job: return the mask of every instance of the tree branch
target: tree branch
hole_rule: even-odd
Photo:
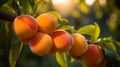
[[[14,14],[11,14],[6,12],[0,11],[0,19],[8,21],[13,22],[14,18],[18,15]]]

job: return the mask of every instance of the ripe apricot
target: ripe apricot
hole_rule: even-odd
[[[86,40],[84,36],[80,34],[76,33],[72,34],[72,35],[74,42],[72,47],[70,51],[71,56],[74,57],[79,57],[80,56],[87,51],[88,45]]]
[[[73,43],[73,40],[70,34],[64,30],[58,29],[60,30],[55,30],[57,31],[53,32],[52,36],[54,45],[53,48],[53,50],[55,50],[59,52],[65,52],[70,50]]]
[[[33,17],[29,15],[21,15],[19,16],[18,16],[14,19],[13,28],[16,34],[19,38],[21,40],[27,42],[25,41],[29,41],[27,40],[32,37],[36,34],[38,29],[38,25]]]
[[[100,49],[97,45],[93,44],[89,44],[91,45],[88,45],[88,49],[81,57],[82,60],[87,64],[99,64],[102,60],[103,58],[102,53]]]
[[[52,37],[49,35],[45,33],[38,32],[34,37],[29,40],[29,46],[31,50],[34,54],[36,54],[40,56],[42,56],[46,54],[48,54],[48,53],[51,49],[53,45]]]
[[[58,23],[57,18],[53,15],[49,13],[45,13],[40,15],[36,18],[36,20],[38,24],[38,31],[40,31],[46,33],[51,33],[55,31],[57,27]]]

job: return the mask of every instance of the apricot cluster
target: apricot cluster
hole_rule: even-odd
[[[58,22],[57,18],[53,15],[49,13],[45,13],[40,15],[36,18],[31,17],[33,16],[27,15],[21,15],[15,18],[13,25],[13,28],[15,32],[19,39],[25,43],[29,44],[29,46],[31,50],[33,53],[38,55],[41,56],[48,54],[52,54],[58,51],[59,52],[64,52],[69,51],[73,43],[73,40],[70,34],[66,31],[61,29],[57,29],[58,23]]]
[[[84,63],[86,63],[87,67],[104,67],[106,63],[106,60],[104,59],[101,49],[99,48],[99,46],[96,45],[96,44],[88,44],[88,45],[82,45],[85,44],[85,42],[84,43],[81,43],[81,47],[79,47],[80,45],[79,46],[77,46],[76,51],[72,53],[71,53],[71,50],[70,50],[71,55],[73,58],[77,60],[82,60]],[[79,38],[80,40],[83,40]],[[78,45],[78,43],[76,45]],[[73,45],[74,47],[75,45]],[[86,48],[85,46],[87,46]],[[84,50],[83,52],[82,50]],[[75,49],[73,50],[74,51]],[[78,52],[78,55],[77,52]],[[78,48],[80,48],[78,49]],[[81,51],[80,51],[81,50]],[[74,54],[73,54],[74,53]],[[75,54],[76,53],[76,54]]]
[[[38,55],[41,56],[48,54],[54,54],[56,52],[69,52],[72,58],[73,57],[75,59],[84,61],[88,66],[96,66],[100,64],[102,64],[103,58],[103,57],[102,53],[100,49],[97,45],[93,44],[89,44],[89,46],[86,39],[82,34],[76,33],[70,34],[66,31],[62,29],[57,29],[58,23],[58,22],[57,18],[53,15],[49,13],[45,13],[40,15],[36,18],[35,18],[29,15],[21,15],[19,16],[14,19],[13,27],[14,31],[20,40],[23,41],[23,42],[28,44],[30,48],[33,53]]]
[[[88,44],[84,36],[80,34],[76,33],[75,33],[73,34],[72,35],[74,42],[72,47],[70,51],[69,50],[71,57],[72,57],[77,60],[81,60],[85,62],[87,65],[87,67],[104,67],[105,63],[106,63],[104,59],[103,58],[102,52],[100,48],[98,48],[100,47],[95,44]]]

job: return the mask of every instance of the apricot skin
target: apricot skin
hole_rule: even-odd
[[[25,41],[25,42],[29,40],[28,39],[32,37],[36,34],[38,29],[38,25],[33,17],[29,15],[19,15],[21,16],[17,16],[14,20],[13,27],[14,31],[20,40]]]
[[[49,13],[45,13],[40,15],[36,18],[36,20],[38,24],[38,31],[40,31],[46,33],[51,33],[55,31],[57,27],[58,23],[57,18],[53,15]]]
[[[79,57],[80,56],[87,51],[88,45],[86,40],[84,36],[80,34],[76,33],[72,34],[72,35],[74,42],[72,47],[70,51],[71,56],[75,57]]]
[[[87,64],[98,64],[102,61],[103,57],[102,53],[100,49],[97,45],[93,44],[89,44],[91,45],[88,45],[88,49],[81,57],[82,60]]]
[[[73,40],[70,34],[64,30],[58,29],[60,30],[55,30],[57,31],[53,32],[52,36],[54,44],[53,49],[54,50],[60,52],[65,52],[70,50],[73,43]]]
[[[53,45],[52,37],[49,35],[44,33],[38,32],[34,37],[30,39],[29,44],[29,46],[31,50],[33,53],[38,55],[41,56],[48,54],[48,53],[51,49]]]

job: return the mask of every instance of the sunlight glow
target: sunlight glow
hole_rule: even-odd
[[[70,1],[68,0],[52,0],[52,2],[54,5],[58,5],[68,3]]]
[[[96,0],[85,0],[86,4],[90,6],[92,6],[95,1]]]
[[[66,14],[70,13],[70,10],[71,12],[74,8],[77,2],[78,4],[79,0],[52,0],[52,3],[55,9],[59,11],[62,15],[66,15]]]
[[[105,6],[107,2],[106,0],[99,0],[99,3],[102,5],[100,6]]]

